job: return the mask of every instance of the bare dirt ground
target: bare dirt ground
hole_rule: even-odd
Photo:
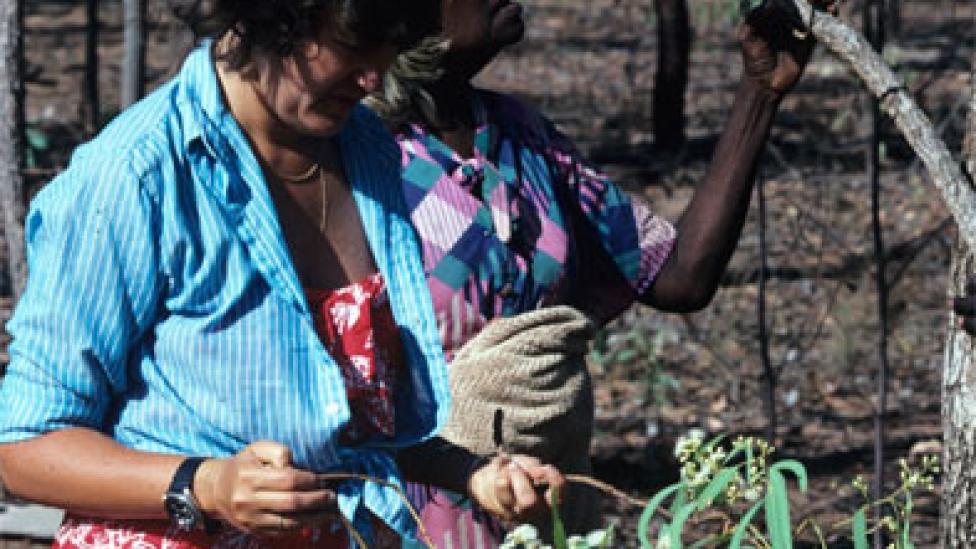
[[[868,105],[852,75],[837,61],[820,51],[798,89],[784,103],[760,174],[767,198],[767,249],[771,276],[766,292],[771,361],[779,375],[776,396],[779,454],[801,459],[811,472],[810,494],[794,498],[794,516],[811,515],[826,529],[830,547],[846,547],[848,526],[830,527],[851,513],[859,502],[849,482],[858,474],[870,475],[877,378],[879,337],[865,149],[869,136]],[[649,199],[663,216],[676,220],[703,175],[734,90],[739,68],[731,15],[716,2],[693,2],[694,48],[687,108],[689,144],[677,155],[658,153],[650,129],[656,42],[651,0],[537,0],[526,2],[529,30],[525,41],[496,61],[479,79],[484,86],[517,94],[541,108],[622,186]],[[755,203],[725,284],[707,311],[689,315],[665,315],[637,306],[605,332],[610,358],[592,362],[596,385],[598,429],[593,452],[598,476],[642,498],[677,477],[671,450],[676,437],[697,426],[712,434],[761,434],[769,417],[763,407],[756,282],[760,260]],[[888,479],[897,479],[896,459],[924,449],[940,451],[940,374],[947,315],[945,282],[954,230],[922,169],[890,125],[885,125],[882,204],[885,241],[891,251],[890,346],[892,377],[886,412]],[[885,53],[955,151],[959,150],[974,51],[974,3],[948,0],[904,1],[904,26]],[[84,138],[79,121],[84,32],[84,8],[76,1],[32,0],[27,5],[28,120],[53,140],[50,150],[39,151],[30,178],[38,186],[64,164],[71,146]],[[149,75],[156,85],[177,68],[186,39],[158,1],[150,1]],[[121,33],[119,1],[102,2],[101,82],[103,111],[111,113],[116,105]],[[938,494],[924,494],[917,499],[914,529],[917,547],[937,547]],[[636,546],[633,535],[637,510],[608,500],[608,516],[623,523],[621,547]],[[852,1],[842,9],[846,18],[856,21],[857,8]]]

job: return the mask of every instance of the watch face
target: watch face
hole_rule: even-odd
[[[184,530],[191,530],[200,522],[200,514],[196,507],[195,503],[190,495],[185,493],[170,494],[166,495],[164,503],[167,512],[178,527]]]

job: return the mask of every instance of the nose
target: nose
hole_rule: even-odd
[[[366,67],[358,72],[356,76],[356,84],[367,94],[374,92],[379,86],[382,76],[381,71],[373,67]]]

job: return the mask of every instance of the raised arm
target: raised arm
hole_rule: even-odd
[[[683,312],[700,309],[708,304],[715,292],[740,235],[752,193],[756,162],[767,138],[773,119],[782,97],[794,86],[810,56],[813,44],[811,38],[797,39],[782,16],[772,9],[755,15],[740,27],[738,35],[743,57],[743,72],[729,117],[706,175],[676,226],[677,236],[672,252],[660,270],[654,283],[641,297],[641,301],[661,310]]]

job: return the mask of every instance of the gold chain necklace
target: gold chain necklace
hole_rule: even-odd
[[[319,228],[323,235],[326,234],[328,227],[329,199],[329,187],[327,179],[325,176],[325,170],[320,170],[319,175],[321,190],[321,202],[322,202],[320,223]]]
[[[321,164],[317,162],[312,162],[312,163],[308,170],[305,172],[296,176],[287,176],[283,174],[276,174],[284,183],[298,184],[307,182],[313,178],[317,173],[321,173],[322,169]]]

